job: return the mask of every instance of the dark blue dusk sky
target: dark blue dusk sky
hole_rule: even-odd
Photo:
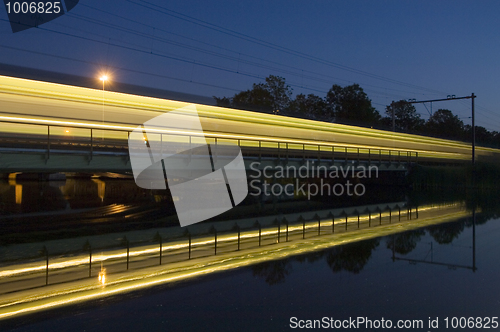
[[[332,84],[347,85],[358,82],[380,112],[393,100],[413,98],[420,99],[446,98],[449,93],[460,97],[476,93],[477,124],[500,132],[500,110],[498,106],[500,38],[500,3],[493,1],[299,1],[290,0],[218,1],[194,0],[172,1],[146,0],[80,0],[79,4],[69,13],[40,27],[12,34],[4,6],[0,11],[0,63],[11,64],[96,78],[96,89],[100,86],[97,76],[107,65],[115,81],[207,96],[231,96],[260,82],[270,74],[281,76],[292,86],[294,93],[312,93],[324,97]],[[449,108],[466,123],[470,123],[470,100],[434,104],[432,109]],[[417,106],[418,111],[427,119],[428,113],[424,106]]]

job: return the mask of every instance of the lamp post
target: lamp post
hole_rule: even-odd
[[[102,101],[103,101],[102,106],[102,123],[104,127],[104,97],[105,87],[105,83],[108,79],[108,76],[105,74],[101,76],[100,79],[102,82]],[[102,131],[102,140],[104,140],[104,131]]]

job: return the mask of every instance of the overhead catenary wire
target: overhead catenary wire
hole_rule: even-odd
[[[211,87],[234,91],[241,91],[234,88],[227,87],[206,83],[194,81],[189,80],[156,73],[151,73],[132,69],[110,65],[108,67],[112,69],[125,71],[152,76],[180,81],[189,83],[198,84]],[[43,52],[29,50],[10,46],[0,44],[0,48],[9,49],[24,52],[45,56],[51,57],[64,60],[72,61],[94,65],[98,66],[100,63],[96,62],[57,55]]]
[[[106,41],[77,35],[66,32],[59,31],[42,27],[38,27],[38,28],[46,31],[55,33],[92,42],[102,44],[107,46],[109,45],[120,48],[145,54],[149,54],[160,57],[180,61],[182,62],[214,69],[231,73],[234,73],[245,76],[259,79],[263,79],[266,77],[248,72],[239,71],[239,73],[235,70],[197,61],[190,59],[182,58],[177,56],[148,51],[148,50],[138,48],[130,46],[120,45],[116,43],[112,43],[109,39]],[[324,94],[326,94],[327,91],[318,87],[305,86],[304,89]],[[291,86],[296,87],[300,87],[300,84],[291,83],[287,83]],[[373,103],[376,105],[385,106],[384,104]],[[4,21],[8,20],[0,19],[0,20]]]
[[[434,93],[445,94],[444,92],[396,80],[343,65],[314,56],[265,41],[261,39],[246,35],[230,29],[225,28],[215,24],[210,23],[200,19],[168,9],[163,6],[157,5],[147,1],[143,0],[136,1],[132,0],[126,0],[129,2],[149,9],[158,12],[207,28],[238,38],[270,48],[305,59],[337,68],[369,77],[400,85],[414,88]]]
[[[396,80],[343,65],[290,49],[250,36],[201,20],[195,18],[143,0],[128,0],[128,2],[178,18],[188,22],[242,39],[254,43],[262,43],[262,46],[273,48],[291,55],[298,56],[308,60],[329,65],[341,69],[368,77],[373,78],[379,76],[377,79],[390,83],[430,92],[433,94],[444,94],[443,92]],[[255,78],[262,80],[263,76],[247,71],[233,70],[208,63],[203,63],[199,62],[195,59],[189,59],[183,58],[177,55],[160,54],[159,52],[154,53],[151,46],[148,51],[135,47],[136,51],[166,58],[171,58],[174,60],[187,62],[197,66],[204,66],[212,69]],[[296,67],[257,57],[247,54],[243,54],[244,57],[257,59],[264,62],[273,64],[273,66],[268,66],[267,69],[279,71],[278,67],[284,67],[294,70],[299,70],[303,73],[299,74],[304,77],[304,70]],[[323,88],[310,85],[304,86],[303,82],[298,83],[290,82],[289,85],[295,87],[299,87],[307,90],[322,93],[326,93]],[[376,92],[376,90],[364,88],[365,91],[374,92],[378,96],[393,96],[397,99],[404,99],[403,95]],[[237,89],[199,82],[192,82],[192,83],[215,87],[232,91],[241,91]],[[321,82],[329,82],[318,77],[306,75],[305,78]],[[217,47],[228,52],[235,52],[235,51],[208,43],[204,43],[212,47]],[[306,70],[310,74],[322,77],[332,77],[327,75]],[[86,39],[91,41],[103,43],[104,42],[85,37],[72,35],[73,37]],[[242,59],[238,56],[237,62],[247,61],[249,65],[258,64],[252,61]],[[191,80],[180,79],[163,75],[163,77],[191,83]],[[105,44],[116,47],[122,47],[122,45],[111,44],[111,39],[107,39]],[[158,41],[158,37],[142,33],[143,37],[150,38]],[[411,92],[384,87],[386,89],[412,94]],[[498,115],[485,108],[478,107],[488,113],[498,116]],[[289,70],[289,75],[297,75],[298,73]],[[154,26],[142,23],[142,25],[156,29]],[[387,106],[380,103],[372,102],[373,105]],[[80,15],[82,19],[92,20],[93,19]],[[89,8],[102,11],[87,5],[82,4]],[[225,58],[235,60],[237,57],[227,57]],[[204,52],[209,51],[198,48],[200,52]],[[486,117],[496,122],[499,121],[487,116]],[[133,33],[134,29],[128,29],[129,33]],[[122,16],[114,15],[121,18],[131,20]],[[346,79],[335,78],[333,79],[347,81]],[[362,86],[370,86],[369,84],[361,83]],[[192,41],[199,42],[203,42],[192,38]],[[210,51],[213,55],[217,56],[216,52]],[[107,27],[120,26],[111,24]],[[162,75],[155,74],[156,77],[162,77]],[[52,32],[66,34],[58,31],[53,31]],[[94,20],[95,25],[100,20]],[[177,34],[181,38],[187,37]],[[67,15],[78,15],[71,13]],[[371,85],[373,87],[380,88],[374,85]],[[182,43],[178,43],[180,48]],[[484,114],[480,110],[479,114]],[[152,73],[143,73],[147,75]],[[139,24],[140,22],[134,21]]]
[[[287,65],[282,62],[273,61],[263,58],[251,55],[223,47],[176,33],[163,29],[135,20],[107,11],[87,5],[83,4],[81,5],[93,10],[101,12],[127,21],[127,23],[131,22],[153,29],[195,42],[229,52],[233,53],[239,57],[232,57],[233,60],[241,61],[241,55],[246,57],[284,67],[297,70],[293,75],[299,76],[303,78],[317,79],[315,77],[307,76],[303,76],[304,72],[308,73],[329,79],[329,81],[323,81],[329,83],[333,80],[342,81],[350,83],[352,81],[345,79],[331,76],[331,75],[316,72],[294,66]],[[82,19],[86,19],[93,22],[111,27],[124,28],[121,26],[98,20],[94,18],[90,18],[80,15],[70,13],[69,16],[79,17]],[[357,83],[363,86],[367,86],[405,93],[408,94],[414,94],[414,92],[386,87],[377,86],[363,82],[359,82]],[[143,37],[150,38],[152,37],[145,33],[141,33]],[[173,42],[177,46],[182,46],[181,43]],[[169,42],[169,40],[162,38],[163,42]],[[137,32],[137,30],[126,28],[126,29]],[[256,66],[261,64],[253,62]],[[274,70],[282,70],[273,67]]]

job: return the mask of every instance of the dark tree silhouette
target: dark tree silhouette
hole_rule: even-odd
[[[292,90],[290,86],[286,84],[285,79],[278,76],[271,75],[265,79],[265,83],[253,84],[253,88],[236,94],[231,98],[224,97],[220,98],[214,96],[217,106],[228,107],[257,111],[282,113],[288,109],[291,101]]]
[[[495,138],[496,132],[490,132],[485,128],[481,126],[475,126],[475,134],[476,144],[487,145],[491,145],[495,143]],[[470,125],[465,125],[464,128],[464,135],[465,135],[464,139],[468,141],[472,141],[472,126]]]
[[[236,108],[242,109],[262,111],[269,112],[273,110],[273,102],[272,97],[270,93],[263,84],[254,84],[251,90],[244,91],[234,95],[232,99],[232,106]]]
[[[288,109],[291,100],[292,92],[292,88],[288,85],[286,83],[284,78],[272,75],[271,75],[265,79],[266,83],[264,84],[264,88],[268,91],[271,96],[272,101],[273,111],[279,110],[283,111]]]
[[[367,263],[371,257],[372,252],[379,244],[379,239],[368,240],[336,247],[328,252],[326,259],[328,264],[334,273],[344,270],[356,274],[360,272]]]
[[[421,130],[425,123],[425,122],[420,116],[413,105],[403,100],[401,100],[396,102],[392,101],[391,105],[387,106],[385,112],[388,118],[384,118],[384,123],[392,127],[392,115],[394,111],[395,124],[396,130],[405,132],[409,132]]]
[[[464,125],[462,121],[455,115],[449,110],[445,109],[439,109],[430,117],[425,126],[428,133],[440,137],[447,138],[462,139],[464,136]]]
[[[329,110],[328,106],[324,99],[320,97],[313,94],[306,95],[302,94],[298,94],[294,100],[290,102],[290,111],[293,112],[298,113],[299,116],[308,118],[313,119],[325,119],[332,118],[331,111],[329,115],[328,109]]]
[[[326,97],[326,101],[334,115],[336,122],[350,124],[356,124],[375,125],[379,123],[381,119],[380,115],[372,105],[371,101],[361,87],[357,84],[355,84],[344,87],[335,84],[328,92]]]
[[[231,107],[232,105],[231,99],[227,97],[223,97],[219,98],[220,97],[213,96],[216,102],[216,105],[222,107]]]
[[[311,263],[321,260],[325,255],[325,252],[323,251],[319,251],[310,253],[307,254],[301,255],[294,257],[294,260],[298,262],[302,263],[306,262]]]
[[[253,275],[255,276],[264,277],[266,282],[270,285],[273,285],[284,282],[286,276],[290,274],[292,270],[292,267],[288,259],[282,259],[284,260],[271,261],[258,264],[252,267]]]
[[[381,129],[387,129],[392,128],[392,116],[393,110],[395,115],[395,126],[397,131],[421,134],[449,139],[472,141],[472,131],[470,125],[466,125],[448,109],[439,109],[426,122],[421,118],[413,105],[403,100],[394,101],[385,108],[386,117],[382,118],[378,111],[373,107],[371,101],[363,90],[357,83],[344,87],[334,84],[324,98],[311,94],[299,94],[292,100],[292,88],[288,85],[283,77],[269,75],[263,83],[253,84],[252,89],[237,93],[232,97],[218,97],[214,96],[217,106],[234,108],[269,113],[273,113],[351,125],[374,127]],[[482,145],[500,147],[500,132],[490,132],[483,127],[476,126],[476,143]]]
[[[428,233],[432,236],[437,243],[442,244],[448,244],[458,237],[464,229],[465,222],[452,222],[454,223],[449,223],[438,225],[431,226],[427,228]]]
[[[386,242],[387,248],[393,250],[399,254],[405,255],[409,253],[416,248],[417,244],[420,240],[423,235],[425,235],[425,231],[421,229],[417,229],[419,230],[415,230],[402,233],[396,234],[392,237],[388,237]]]

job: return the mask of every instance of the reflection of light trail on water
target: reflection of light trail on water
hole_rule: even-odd
[[[196,262],[188,261],[183,262],[190,265],[179,266],[168,270],[160,266],[150,268],[146,271],[130,271],[107,281],[105,288],[88,279],[81,284],[72,287],[63,284],[51,285],[52,289],[48,290],[44,288],[32,290],[39,293],[30,296],[22,297],[8,303],[3,303],[0,307],[0,319],[16,316],[56,307],[100,298],[112,295],[120,294],[153,286],[200,276],[215,272],[219,272],[301,254],[329,248],[335,246],[383,236],[459,219],[470,216],[469,212],[461,210],[457,212],[447,213],[437,217],[431,217],[424,219],[412,220],[402,223],[387,224],[371,228],[367,228],[359,232],[347,232],[314,237],[276,244],[271,246],[259,247],[196,259]]]
[[[0,271],[0,278],[41,271],[45,271],[47,267],[45,263],[34,266]],[[88,264],[89,260],[88,256],[81,256],[83,257],[57,262],[49,263],[49,270],[54,270]],[[122,252],[120,253],[113,253],[97,255],[93,256],[93,262],[102,262],[115,259],[126,258],[128,253]],[[151,248],[130,250],[129,257],[134,257],[151,254],[159,254],[160,249],[157,245]],[[167,244],[162,246],[162,251],[186,249],[190,246],[188,243],[183,241],[182,243],[172,244]],[[215,240],[211,237],[192,241],[191,248],[195,249],[204,245],[214,244]],[[219,234],[217,240],[218,244],[239,240],[237,234]],[[240,234],[240,240],[247,239],[255,239],[259,237],[258,229],[250,231],[242,231]],[[268,227],[261,230],[261,237],[267,236],[278,235],[277,224],[273,227]],[[418,208],[419,212],[442,209],[443,206],[432,206],[423,206]],[[312,229],[317,229],[317,220],[313,221],[306,221],[305,230]],[[299,231],[303,230],[303,224],[295,224],[288,227],[289,232]],[[376,219],[368,214],[360,215],[360,222]],[[321,220],[321,227],[332,226],[332,219],[327,220]],[[357,215],[353,217],[348,217],[348,223],[357,223],[358,220]],[[343,219],[335,221],[335,225],[345,225],[345,216]],[[382,212],[381,217],[389,217],[390,212]]]
[[[0,271],[0,278],[46,270],[47,267],[45,263],[36,266]],[[88,264],[89,260],[87,255],[80,258],[67,260],[63,262],[55,262],[49,264],[49,269],[54,270]],[[93,262],[100,262],[127,257],[127,253],[115,253],[113,254],[103,254],[93,256]],[[150,254],[154,254],[159,253],[159,247],[155,246],[152,248],[133,250],[129,252],[129,257],[135,257]],[[162,251],[169,250],[187,249],[189,245],[186,241],[178,244],[167,244],[162,246]],[[218,244],[226,242],[237,241],[238,236],[231,234],[220,234],[217,240]],[[240,239],[248,239],[259,238],[259,233],[257,229],[252,231],[242,231],[240,235]],[[212,244],[216,241],[211,238],[191,242],[191,249],[205,245]],[[275,226],[262,229],[261,234],[262,237],[266,236],[277,235],[277,225]],[[443,206],[422,206],[417,210],[421,212],[437,209],[441,209]],[[296,224],[289,226],[289,232],[298,231],[303,231],[303,225]],[[313,222],[306,221],[305,229],[317,229],[317,220]],[[332,226],[332,220],[321,220],[321,226]],[[370,220],[370,215],[360,215],[360,222]],[[348,222],[353,223],[358,221],[357,216],[353,217],[348,217]],[[345,216],[344,219],[335,221],[335,224],[341,224],[345,225]],[[381,217],[388,217],[390,212],[383,212]]]

